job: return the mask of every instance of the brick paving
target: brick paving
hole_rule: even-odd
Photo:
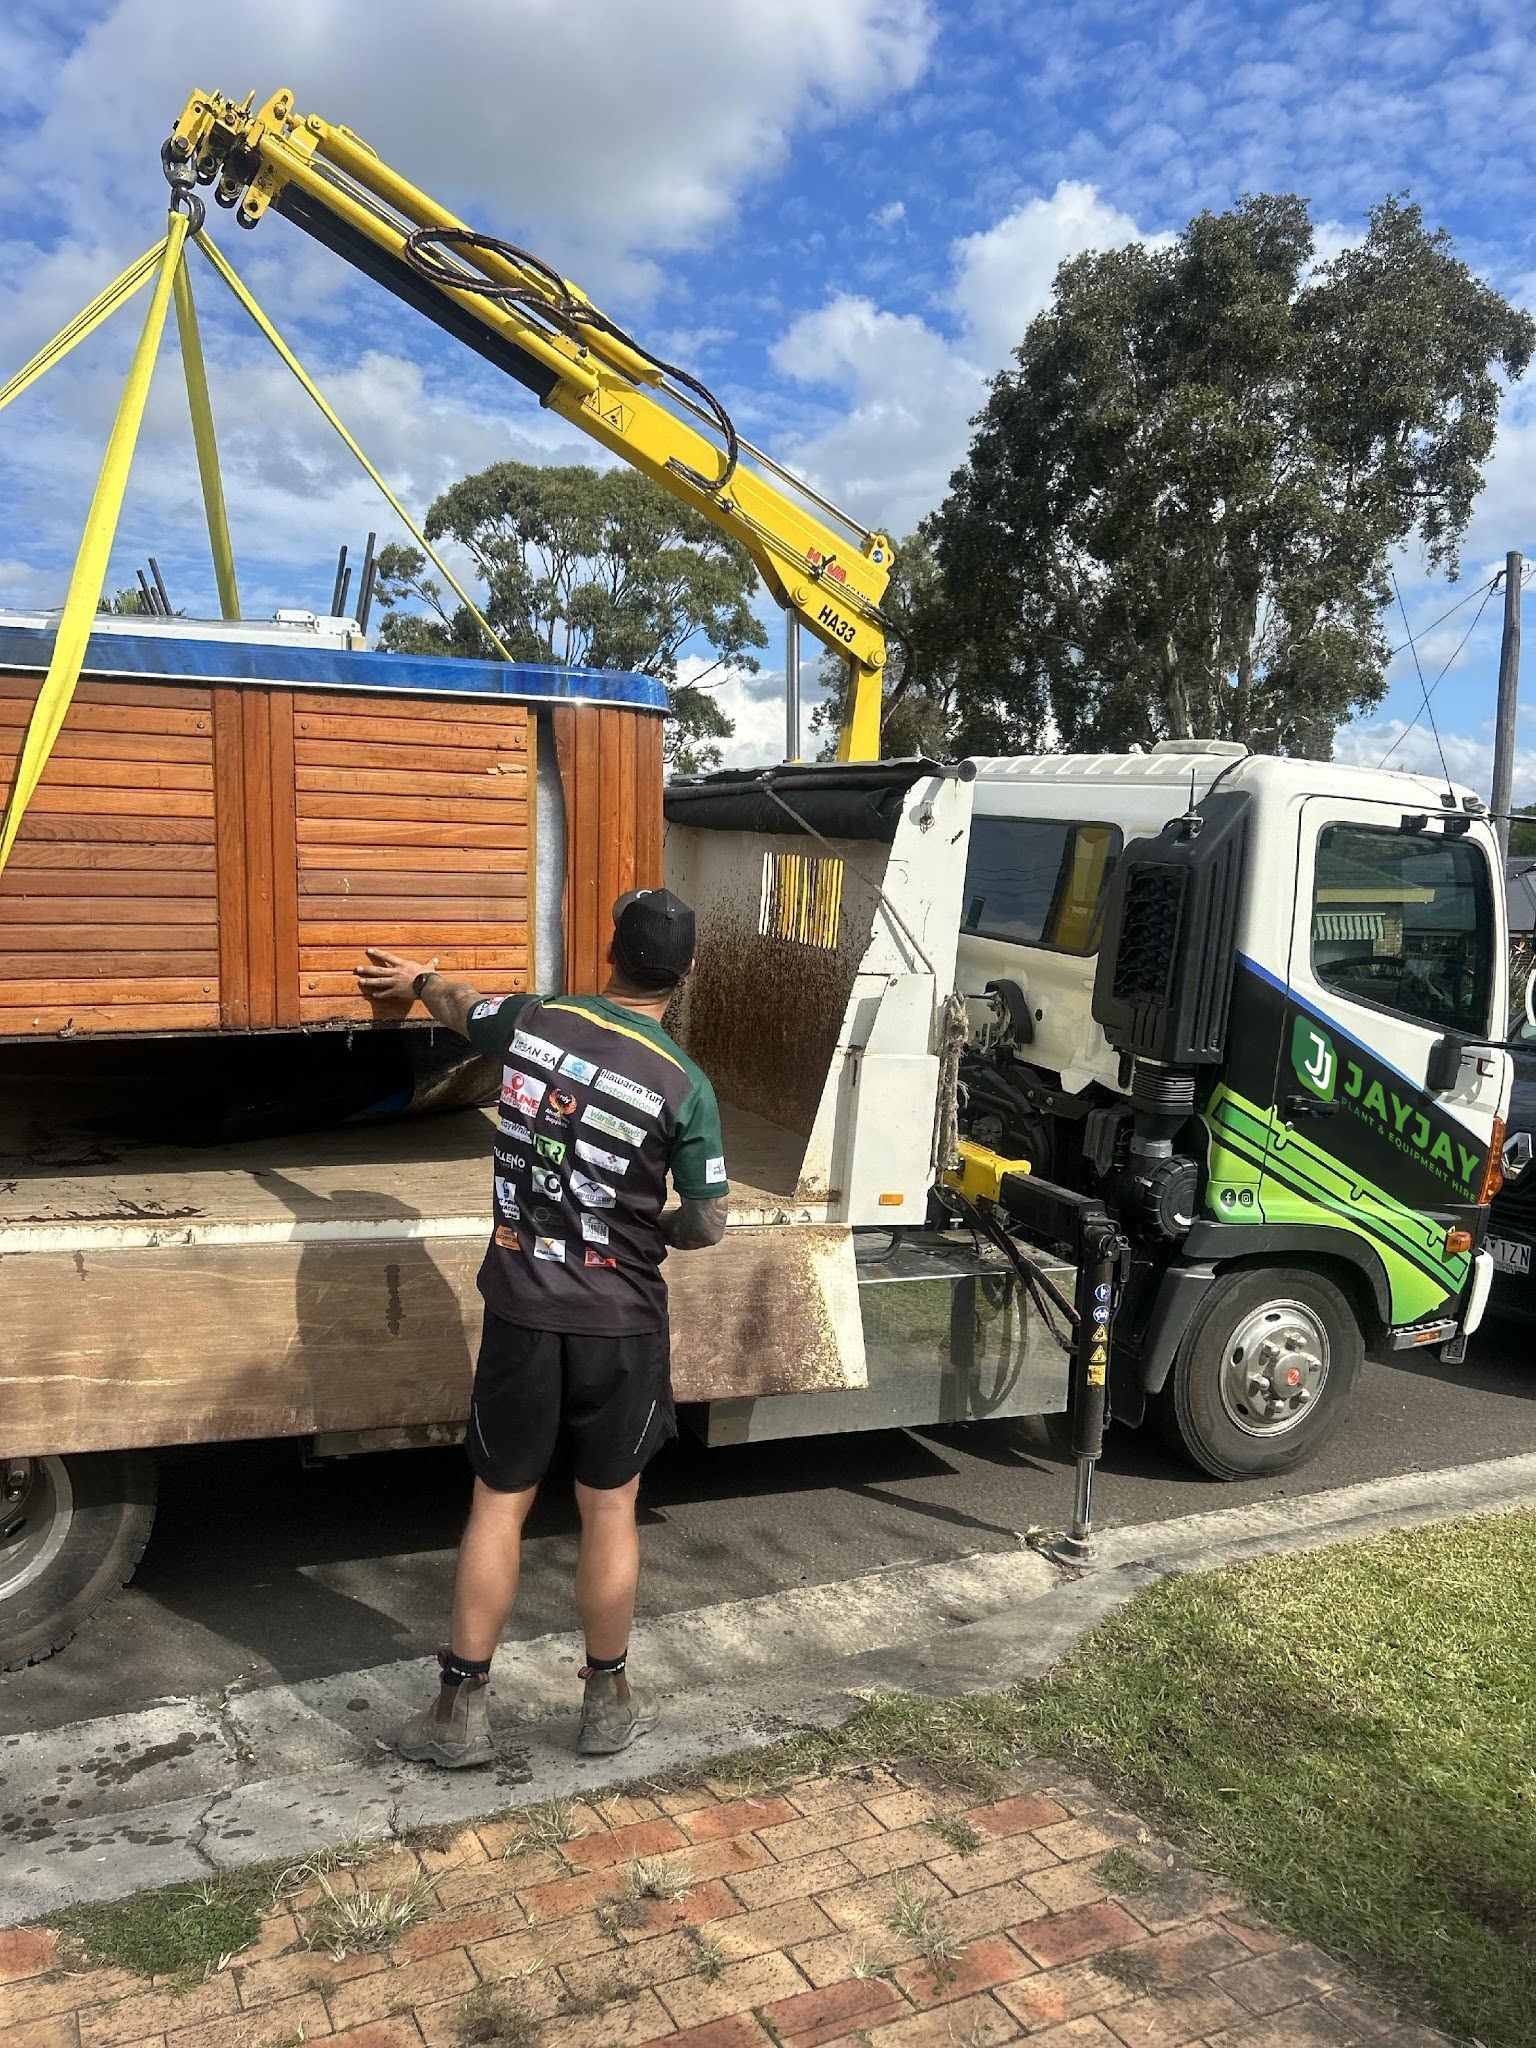
[[[47,1928],[0,1932],[0,2042],[7,2048],[405,2048],[791,2048],[992,2048],[1015,2040],[1049,2048],[1432,2048],[1446,2037],[1405,2021],[1360,1989],[1320,1951],[1271,1930],[1181,1855],[1083,1785],[1037,1763],[1005,1776],[995,1797],[981,1802],[910,1767],[854,1767],[763,1793],[718,1781],[569,1807],[570,1840],[529,1848],[519,1819],[504,1813],[438,1839],[390,1844],[331,1877],[337,1890],[381,1891],[427,1876],[434,1884],[424,1914],[385,1952],[333,1957],[304,1943],[315,1892],[283,1898],[252,1947],[195,1985],[141,1980],[118,1968],[81,1965]],[[635,1884],[661,1876],[678,1897],[630,1897]]]

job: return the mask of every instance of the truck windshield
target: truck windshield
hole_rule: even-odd
[[[1341,823],[1323,827],[1318,842],[1312,918],[1312,967],[1319,982],[1351,998],[1436,1027],[1478,1036],[1488,1031],[1493,974],[1494,910],[1490,869],[1480,846],[1445,834]]]

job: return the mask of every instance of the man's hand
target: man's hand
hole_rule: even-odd
[[[367,964],[355,970],[359,988],[384,1021],[405,1017],[416,999],[414,985],[418,976],[431,975],[419,998],[436,1022],[467,1038],[470,1011],[482,1001],[479,992],[468,984],[448,981],[437,972],[437,958],[424,962],[407,959],[375,947],[366,948]]]
[[[415,999],[414,983],[419,975],[436,970],[436,959],[426,962],[409,960],[380,949],[366,947],[367,963],[354,971],[363,997],[376,1004],[403,1005],[402,1015]]]

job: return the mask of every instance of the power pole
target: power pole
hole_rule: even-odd
[[[793,763],[800,759],[801,688],[799,618],[792,609],[786,612],[786,661],[785,665],[786,705],[786,761]]]
[[[1521,635],[1521,600],[1523,557],[1518,550],[1507,554],[1504,575],[1504,614],[1499,676],[1491,804],[1502,857],[1507,857],[1516,744],[1516,726]]]

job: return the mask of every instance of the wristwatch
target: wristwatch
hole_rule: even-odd
[[[412,993],[414,998],[420,999],[423,993],[425,985],[438,971],[434,968],[427,968],[414,977],[412,984]]]

